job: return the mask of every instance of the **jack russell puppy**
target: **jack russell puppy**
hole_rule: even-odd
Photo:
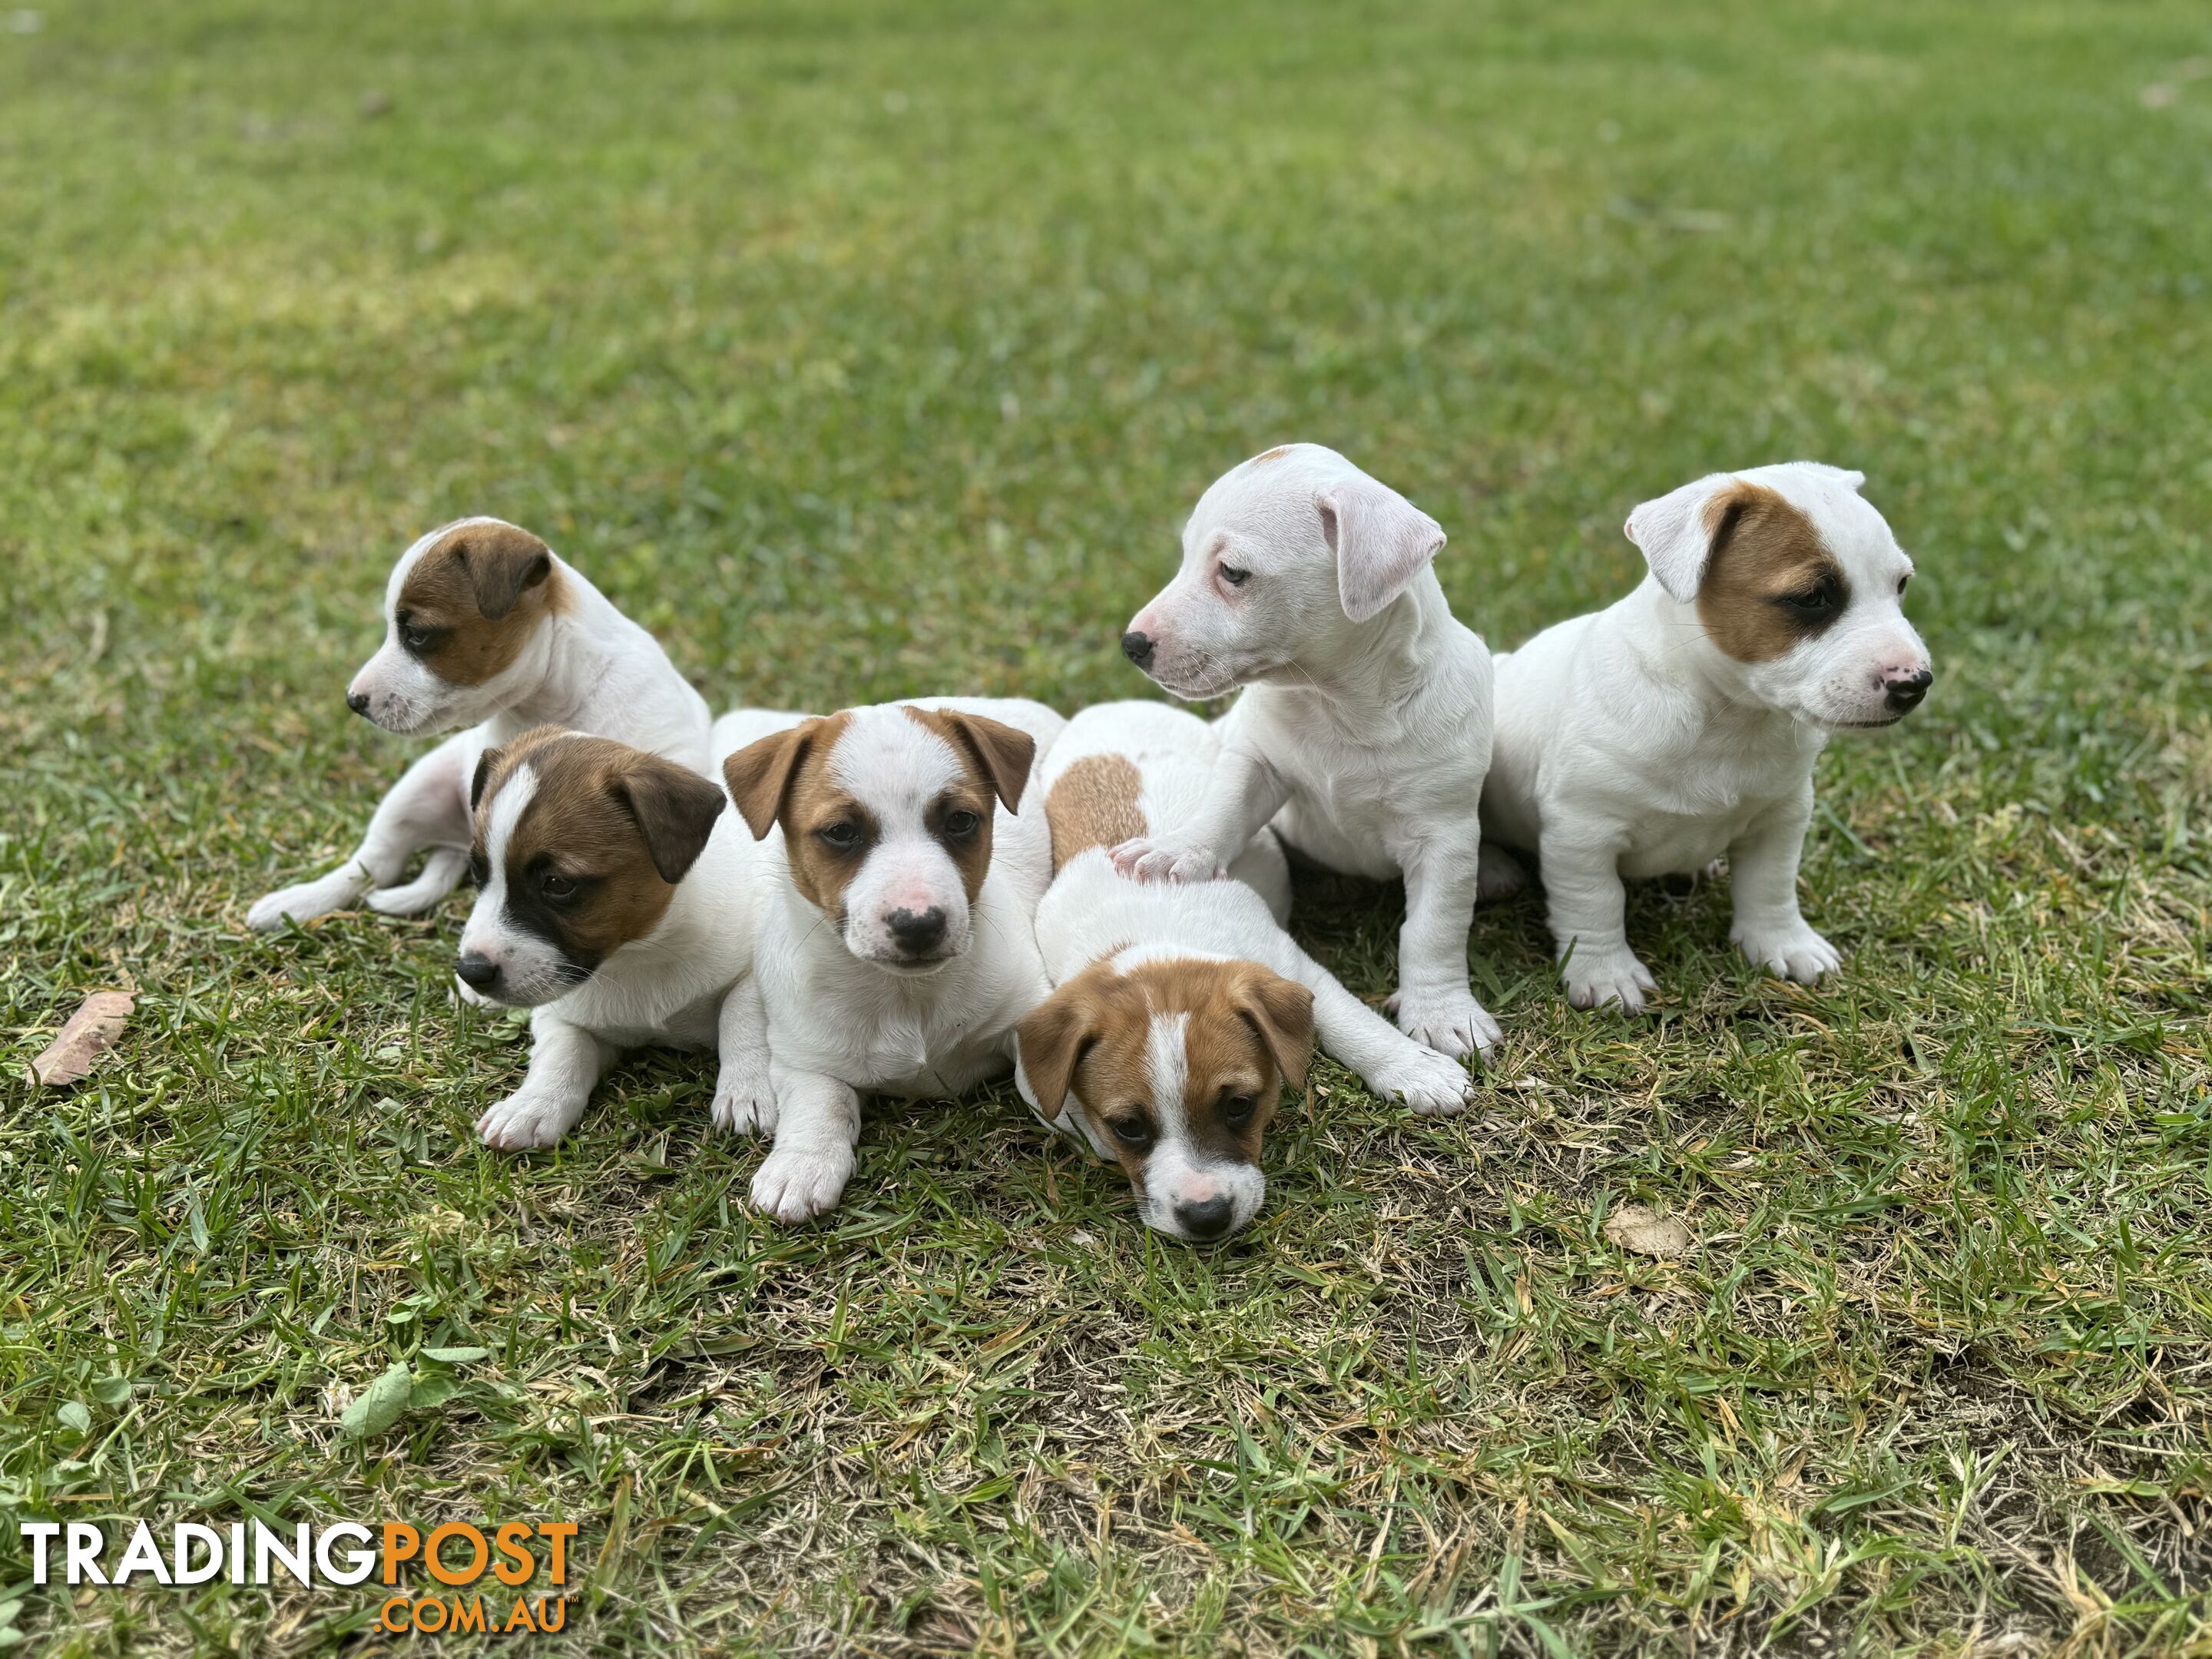
[[[405,736],[467,728],[417,760],[381,802],[356,853],[321,878],[269,893],[248,909],[248,926],[265,933],[350,907],[365,894],[371,909],[405,916],[431,909],[458,882],[469,864],[471,831],[469,791],[480,755],[537,726],[555,724],[611,738],[671,758],[703,774],[708,765],[707,706],[647,631],[631,621],[534,534],[495,519],[477,517],[451,523],[417,539],[391,571],[385,603],[388,636],[348,687],[347,706],[388,732]],[[409,859],[426,848],[429,856],[414,880],[397,885]]]
[[[1268,822],[1295,850],[1332,869],[1376,878],[1404,876],[1407,914],[1400,938],[1396,1024],[1418,1042],[1458,1057],[1491,1046],[1500,1030],[1469,990],[1466,945],[1479,880],[1480,796],[1490,756],[1493,668],[1483,641],[1454,618],[1431,566],[1446,538],[1436,521],[1332,450],[1308,443],[1271,449],[1231,471],[1206,490],[1182,532],[1183,563],[1176,579],[1134,617],[1121,643],[1131,661],[1175,696],[1198,701],[1249,688],[1220,723],[1221,753],[1209,790],[1192,814],[1113,849],[1115,866],[1139,879],[1206,880]]]
[[[1382,1097],[1402,1097],[1417,1113],[1459,1112],[1468,1103],[1469,1079],[1461,1062],[1418,1044],[1359,1001],[1282,930],[1291,899],[1286,863],[1272,832],[1260,828],[1217,882],[1139,884],[1115,871],[1106,850],[1161,823],[1186,819],[1203,798],[1218,753],[1217,732],[1196,716],[1155,702],[1094,706],[1075,716],[1039,772],[1057,875],[1036,912],[1036,939],[1055,991],[1018,1025],[1017,1085],[1040,1119],[1125,1170],[1146,1224],[1188,1242],[1218,1240],[1249,1224],[1266,1195],[1261,1149],[1281,1086],[1302,1079],[1314,1037]]]
[[[1633,509],[1625,532],[1645,556],[1650,575],[1611,608],[1561,623],[1497,659],[1498,707],[1494,755],[1481,809],[1489,842],[1535,853],[1571,1002],[1640,1011],[1655,981],[1625,938],[1623,878],[1696,872],[1724,854],[1729,862],[1735,912],[1731,937],[1751,960],[1790,979],[1810,982],[1839,967],[1839,953],[1802,919],[1796,891],[1801,848],[1813,808],[1814,762],[1834,732],[1892,726],[1921,703],[1933,679],[1929,653],[1900,608],[1912,565],[1880,514],[1858,494],[1864,475],[1808,462],[1713,474]],[[1486,892],[1506,890],[1517,872],[1486,872]]]
[[[532,1009],[532,1052],[521,1087],[484,1113],[476,1127],[486,1143],[507,1151],[552,1146],[578,1121],[595,1086],[624,1049],[647,1045],[719,1051],[721,1061],[713,1115],[725,1127],[745,1127],[771,1109],[763,1018],[750,969],[760,855],[718,784],[677,763],[606,738],[542,726],[483,754],[473,774],[473,869],[479,891],[461,938],[456,975],[478,1001]]]
[[[1048,993],[1030,919],[1050,878],[1050,840],[1040,810],[1018,811],[1032,797],[1031,770],[1066,724],[1044,705],[1012,699],[942,698],[852,708],[761,735],[722,762],[731,799],[765,854],[754,953],[772,1059],[773,1106],[754,1126],[774,1130],[775,1144],[751,1184],[754,1205],[790,1224],[835,1206],[854,1169],[861,1090],[913,1098],[953,1097],[1012,1066],[1014,1024]]]

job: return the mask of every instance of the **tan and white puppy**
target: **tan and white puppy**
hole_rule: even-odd
[[[1331,449],[1296,443],[1269,451],[1231,471],[1204,493],[1183,532],[1183,565],[1175,580],[1133,618],[1121,645],[1133,662],[1176,696],[1201,700],[1249,688],[1220,724],[1221,758],[1204,800],[1192,815],[1114,849],[1115,865],[1139,879],[1206,880],[1268,822],[1291,847],[1330,869],[1378,878],[1404,876],[1407,904],[1394,1012],[1401,1030],[1425,1045],[1459,1056],[1490,1046],[1499,1028],[1469,991],[1466,943],[1477,890],[1480,830],[1476,806],[1490,757],[1492,670],[1482,640],[1455,619],[1431,566],[1446,538],[1436,521]]]
[[[1713,474],[1634,509],[1625,529],[1650,567],[1646,581],[1611,608],[1557,624],[1498,660],[1498,724],[1481,814],[1491,843],[1536,853],[1571,1002],[1639,1010],[1656,981],[1626,940],[1624,878],[1697,872],[1723,854],[1729,860],[1735,913],[1731,936],[1749,958],[1787,977],[1808,982],[1838,968],[1840,956],[1802,916],[1796,892],[1800,852],[1813,807],[1814,763],[1835,731],[1891,726],[1920,704],[1933,678],[1929,651],[1900,607],[1912,566],[1881,514],[1858,494],[1863,475],[1810,462]],[[1486,879],[1486,889],[1510,884],[1502,871]]]
[[[708,767],[707,706],[645,629],[634,623],[534,534],[495,519],[477,517],[451,523],[416,540],[392,569],[386,598],[386,641],[349,684],[347,705],[388,732],[407,736],[465,729],[416,761],[380,804],[357,851],[323,877],[268,894],[248,909],[248,926],[266,932],[349,907],[367,894],[370,908],[391,915],[416,915],[436,905],[466,870],[471,841],[470,786],[482,752],[538,725],[553,724],[618,739],[702,772]],[[415,880],[396,885],[410,856],[428,848],[429,856]]]
[[[1470,1098],[1469,1078],[1460,1061],[1416,1043],[1358,1000],[1282,929],[1291,902],[1287,868],[1273,832],[1262,827],[1230,864],[1230,880],[1143,884],[1116,872],[1105,849],[1196,811],[1219,758],[1218,731],[1194,715],[1158,702],[1133,702],[1091,707],[1071,720],[1038,773],[1058,872],[1036,913],[1036,941],[1055,991],[1019,1024],[1018,1086],[1042,1121],[1081,1140],[1128,1174],[1146,1224],[1188,1241],[1216,1240],[1249,1224],[1266,1195],[1260,1153],[1280,1084],[1299,1080],[1317,1027],[1322,1045],[1383,1097],[1401,1097],[1418,1113],[1459,1112]]]
[[[462,935],[456,974],[479,1000],[532,1010],[533,1052],[522,1086],[485,1112],[476,1127],[487,1143],[509,1151],[552,1146],[579,1120],[598,1081],[623,1050],[646,1045],[717,1050],[722,1059],[713,1115],[724,1127],[746,1128],[772,1112],[763,1015],[750,978],[760,852],[732,814],[720,785],[672,761],[606,738],[544,726],[483,753],[474,774],[475,828],[471,856],[480,891]]]
[[[1041,811],[1018,810],[1031,793],[1031,769],[1066,723],[1043,705],[1017,700],[946,698],[852,708],[769,732],[723,761],[730,796],[768,857],[755,954],[773,1061],[775,1146],[752,1182],[756,1206],[792,1223],[834,1207],[853,1171],[861,1090],[909,1097],[954,1096],[1011,1066],[1014,1024],[1048,993],[1030,918],[1050,878],[1049,840]]]

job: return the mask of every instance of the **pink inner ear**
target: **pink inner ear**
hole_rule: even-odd
[[[1334,486],[1316,498],[1325,533],[1337,555],[1340,601],[1347,617],[1356,622],[1367,620],[1396,599],[1443,546],[1446,538],[1439,524],[1397,493],[1370,479],[1361,478]]]

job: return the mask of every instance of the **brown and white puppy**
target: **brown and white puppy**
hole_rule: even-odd
[[[1858,494],[1863,475],[1808,462],[1711,475],[1633,510],[1626,528],[1651,572],[1641,587],[1608,609],[1556,625],[1497,661],[1497,713],[1492,767],[1482,796],[1486,893],[1510,886],[1515,876],[1488,851],[1498,845],[1538,854],[1563,977],[1574,1006],[1640,1009],[1655,981],[1626,941],[1624,878],[1698,872],[1724,854],[1731,866],[1735,940],[1751,960],[1789,978],[1809,981],[1838,969],[1841,957],[1801,915],[1796,889],[1802,844],[1812,813],[1814,763],[1834,732],[1892,726],[1920,704],[1933,678],[1929,651],[1900,609],[1912,564],[1880,514]]]
[[[357,852],[321,878],[270,893],[248,909],[248,926],[266,932],[349,907],[366,893],[372,909],[407,915],[429,909],[458,882],[467,864],[471,832],[469,787],[480,754],[533,726],[549,723],[612,738],[703,772],[708,765],[708,708],[653,640],[531,532],[492,518],[471,518],[443,526],[415,542],[395,564],[386,586],[386,640],[349,685],[348,707],[389,732],[409,736],[468,727],[417,761],[380,805]],[[398,884],[408,860],[427,848],[429,855],[416,879]]]
[[[722,1060],[714,1115],[726,1127],[748,1127],[771,1112],[763,1024],[750,981],[758,852],[717,784],[672,761],[609,739],[542,726],[483,754],[473,777],[475,829],[471,855],[479,895],[463,933],[456,973],[477,999],[532,1010],[533,1050],[523,1085],[484,1113],[477,1127],[488,1144],[507,1149],[550,1146],[574,1125],[597,1083],[623,1049],[650,1045],[718,1049]]]
[[[763,846],[770,874],[760,905],[755,970],[765,1006],[775,1097],[775,1145],[752,1183],[755,1205],[790,1222],[834,1206],[853,1170],[861,1090],[914,1097],[954,1096],[1009,1066],[1013,1025],[1047,993],[1030,918],[1049,878],[1049,842],[1042,812],[1024,811],[1034,763],[1066,723],[1047,707],[1018,700],[935,699],[851,709],[769,732],[724,760],[725,778],[740,815]]]

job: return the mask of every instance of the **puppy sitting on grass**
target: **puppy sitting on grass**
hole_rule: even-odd
[[[471,831],[469,790],[481,754],[534,726],[551,723],[628,743],[703,773],[708,764],[708,707],[652,638],[527,530],[482,516],[451,523],[418,539],[398,561],[386,584],[387,639],[349,685],[347,706],[388,732],[409,736],[468,727],[416,762],[379,805],[355,854],[319,878],[269,893],[248,909],[248,926],[266,933],[349,908],[365,895],[371,909],[405,916],[429,910],[457,884],[468,865]],[[410,856],[427,848],[429,855],[414,880],[397,884]]]
[[[1735,902],[1732,938],[1750,959],[1790,979],[1811,981],[1838,969],[1841,957],[1801,915],[1796,889],[1801,848],[1812,811],[1814,763],[1835,731],[1893,726],[1920,704],[1933,678],[1929,651],[1900,609],[1912,566],[1880,514],[1858,494],[1864,475],[1812,463],[1794,463],[1711,475],[1635,508],[1625,528],[1650,568],[1646,581],[1611,608],[1558,624],[1497,660],[1498,715],[1492,767],[1482,799],[1487,891],[1507,890],[1519,874],[1491,850],[1501,845],[1537,854],[1562,974],[1573,1005],[1640,1010],[1656,981],[1626,941],[1624,878],[1695,872],[1725,854]]]

